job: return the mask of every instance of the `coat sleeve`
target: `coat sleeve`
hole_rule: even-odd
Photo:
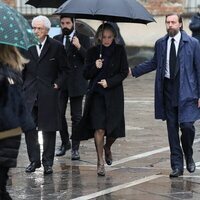
[[[121,56],[120,63],[120,68],[119,72],[115,74],[116,75],[110,77],[106,79],[108,87],[109,88],[115,87],[116,86],[122,83],[122,82],[128,75],[128,64],[127,57],[124,47],[121,46],[121,53],[120,58]]]
[[[200,20],[197,19],[200,19],[195,17],[195,16],[193,16],[189,25],[189,27],[192,32],[195,31],[200,31]]]
[[[85,37],[81,37],[79,38],[81,47],[78,51],[78,55],[79,53],[80,55],[83,59],[85,59],[86,53],[90,46],[90,40],[88,36],[83,36]]]
[[[154,49],[155,49],[153,58],[150,60],[146,61],[143,63],[142,63],[131,69],[132,76],[136,77],[136,78],[144,74],[154,71],[157,67],[157,62],[158,46],[156,42]]]
[[[67,63],[67,59],[66,54],[64,48],[64,47],[61,43],[58,48],[57,56],[57,60],[59,69],[59,72],[58,77],[55,82],[59,87],[59,88],[63,86],[62,85],[64,84],[64,81],[67,77],[69,73],[69,69],[70,70]]]
[[[194,66],[196,71],[198,88],[198,98],[200,98],[200,58],[199,54],[200,50],[200,45],[199,41],[195,40],[194,56]]]

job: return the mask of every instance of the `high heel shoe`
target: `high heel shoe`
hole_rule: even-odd
[[[104,145],[105,159],[105,160],[107,164],[108,165],[112,165],[112,155],[111,150],[106,147],[106,145]]]
[[[98,161],[97,166],[97,175],[100,176],[105,176],[105,169],[104,164],[100,164]]]

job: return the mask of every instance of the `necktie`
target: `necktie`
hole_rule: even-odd
[[[174,79],[175,74],[176,62],[176,58],[177,60],[176,55],[176,51],[174,41],[175,41],[173,37],[171,40],[170,55],[169,59],[170,73],[170,79]]]
[[[40,42],[39,47],[40,50],[42,48],[42,44]]]
[[[67,51],[70,45],[70,39],[69,35],[66,35],[65,49]]]

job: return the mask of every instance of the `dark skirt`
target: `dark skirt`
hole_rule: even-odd
[[[91,129],[97,130],[100,129],[105,129],[106,125],[106,112],[105,97],[103,95],[96,93],[95,92],[92,98],[90,108],[89,119],[91,123]]]

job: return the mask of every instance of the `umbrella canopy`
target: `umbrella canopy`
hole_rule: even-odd
[[[63,3],[67,1],[68,0],[29,0],[25,3],[31,5],[37,8],[46,8],[44,7],[49,8],[57,8],[63,4]]]
[[[119,22],[129,22],[146,24],[150,22],[154,22],[155,21],[152,15],[139,3],[135,0],[68,0],[55,11],[56,14],[64,14],[67,16],[75,18],[88,19],[94,19],[106,21]]]
[[[0,43],[27,49],[31,46],[35,45],[39,43],[38,40],[33,32],[26,19],[18,12],[14,9],[3,3],[0,3],[0,14],[1,12],[0,19]]]

